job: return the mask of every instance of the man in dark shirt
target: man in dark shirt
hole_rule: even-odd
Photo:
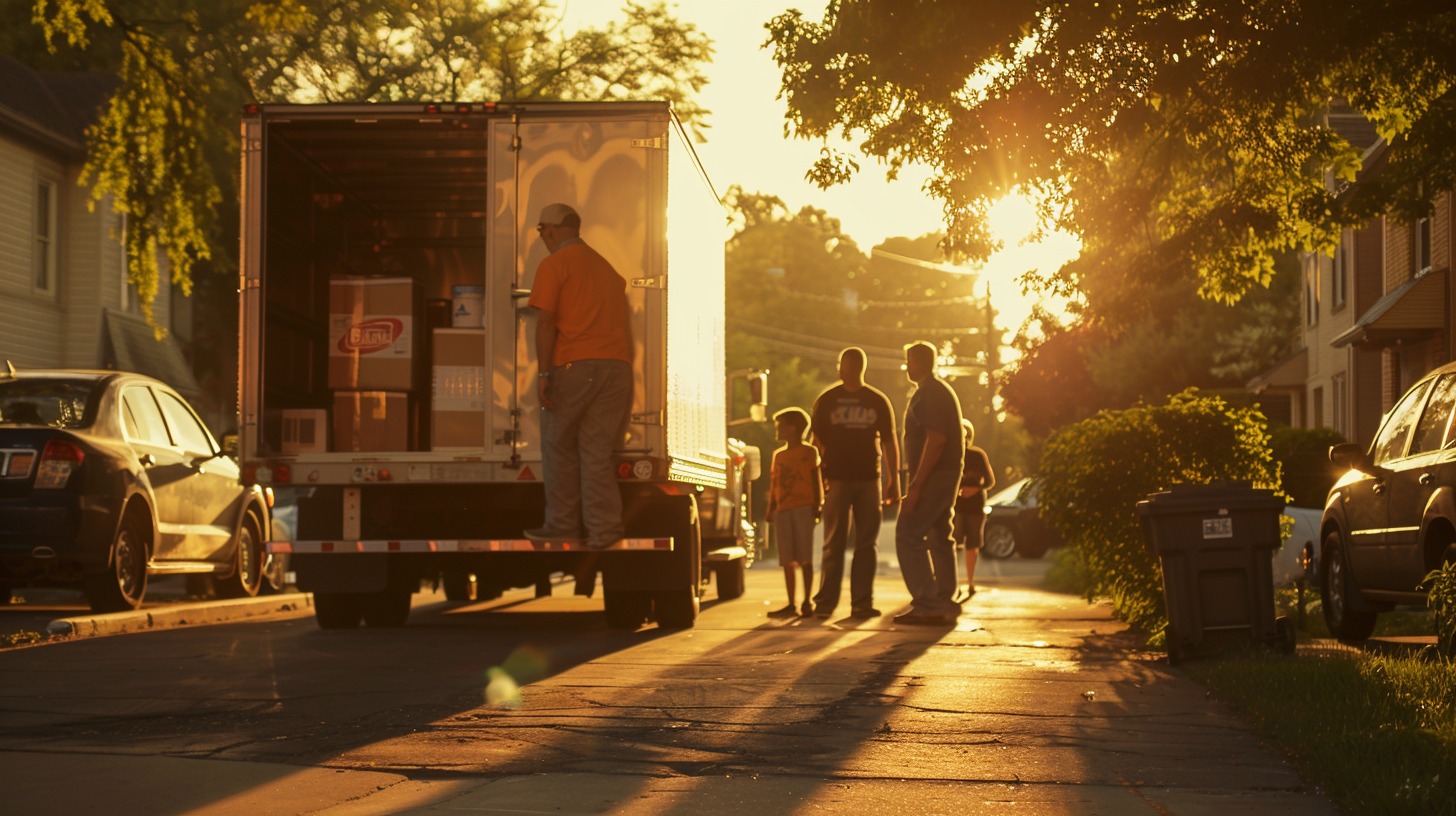
[[[868,619],[881,614],[873,605],[873,585],[877,568],[877,542],[882,515],[880,457],[883,453],[887,478],[883,504],[895,504],[899,499],[897,474],[899,456],[892,409],[884,394],[864,382],[865,353],[857,347],[843,350],[839,362],[840,384],[825,391],[814,403],[811,429],[815,446],[820,450],[826,487],[823,514],[825,524],[820,587],[813,601],[817,617],[829,618],[839,601],[843,577],[844,557],[852,516],[855,542],[850,578],[852,618]]]
[[[896,525],[896,549],[903,578],[912,597],[911,610],[895,618],[897,623],[924,625],[953,625],[961,607],[952,600],[956,590],[956,572],[952,534],[952,513],[963,469],[964,446],[961,409],[954,391],[935,375],[935,348],[921,341],[906,347],[906,376],[918,385],[905,413],[905,448],[910,479]]]

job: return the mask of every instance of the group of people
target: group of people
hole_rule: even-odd
[[[904,415],[904,451],[909,480],[901,497],[899,479],[900,452],[891,405],[883,393],[865,382],[866,354],[859,348],[843,350],[838,367],[840,383],[821,394],[810,414],[793,407],[774,414],[776,438],[786,444],[774,454],[767,520],[774,524],[789,603],[772,615],[830,618],[839,604],[846,548],[853,528],[854,549],[850,571],[850,617],[864,620],[882,615],[872,601],[878,561],[878,539],[884,507],[900,505],[895,531],[896,555],[912,601],[910,609],[895,618],[896,623],[915,625],[954,625],[964,601],[974,594],[974,573],[984,525],[984,497],[995,481],[986,453],[973,445],[974,428],[964,417],[954,391],[935,373],[936,351],[929,343],[919,342],[905,347],[905,371],[916,387]],[[813,596],[813,531],[821,516],[825,524],[819,590]],[[957,541],[965,546],[967,583],[958,587],[954,551]],[[796,604],[798,580],[805,587],[803,605]]]
[[[767,519],[775,525],[790,604],[774,614],[830,617],[840,602],[846,550],[852,532],[854,541],[850,575],[850,616],[861,619],[878,617],[872,593],[878,565],[877,541],[884,507],[900,505],[894,538],[901,571],[912,598],[911,608],[895,618],[897,623],[925,625],[952,624],[974,590],[974,570],[984,525],[983,498],[995,481],[985,453],[972,445],[973,431],[953,390],[936,375],[934,347],[921,341],[905,347],[905,371],[916,387],[904,415],[904,450],[909,479],[902,498],[899,488],[900,450],[892,408],[884,394],[865,382],[866,356],[860,348],[844,349],[837,364],[840,383],[821,394],[810,415],[794,407],[775,414],[776,438],[786,444],[774,454]],[[632,386],[630,329],[624,278],[580,237],[581,219],[572,207],[558,203],[544,207],[536,228],[549,253],[538,268],[529,303],[538,316],[534,338],[538,359],[546,501],[545,524],[524,534],[536,541],[578,541],[595,550],[610,547],[624,537],[621,496],[612,461],[615,438],[630,409]],[[825,523],[820,585],[813,597],[813,533],[821,515]],[[965,545],[968,585],[958,589],[954,553],[956,539]],[[796,604],[798,580],[804,585],[804,604]]]

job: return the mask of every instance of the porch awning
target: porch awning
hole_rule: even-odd
[[[1268,370],[1256,376],[1246,384],[1246,390],[1257,394],[1268,390],[1277,391],[1303,391],[1308,375],[1308,349],[1301,349],[1300,351]]]
[[[201,388],[192,374],[184,356],[175,339],[170,333],[159,341],[150,326],[139,316],[108,309],[104,311],[102,363],[106,368],[143,374],[166,383],[188,400],[197,400],[201,395]]]
[[[1384,295],[1348,329],[1333,339],[1330,344],[1337,348],[1353,345],[1387,346],[1399,341],[1425,339],[1445,328],[1447,307],[1446,271],[1431,272],[1407,282],[1398,288]]]

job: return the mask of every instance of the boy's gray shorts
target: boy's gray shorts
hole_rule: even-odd
[[[813,551],[814,516],[813,507],[808,505],[787,510],[781,510],[776,513],[775,522],[780,566],[791,564],[812,565]]]

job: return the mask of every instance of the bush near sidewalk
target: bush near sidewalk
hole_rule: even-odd
[[[1260,733],[1277,741],[1288,753],[1302,775],[1321,786],[1347,812],[1363,816],[1456,815],[1456,665],[1446,660],[1353,653],[1333,656],[1255,657],[1189,662],[1182,670],[1252,716]]]
[[[1135,504],[1149,494],[1173,484],[1203,484],[1222,481],[1249,481],[1257,488],[1279,489],[1279,467],[1270,454],[1265,418],[1257,410],[1231,407],[1222,399],[1190,389],[1171,397],[1166,405],[1141,405],[1121,411],[1105,411],[1059,431],[1046,443],[1039,473],[1042,480],[1041,513],[1082,555],[1090,582],[1087,598],[1109,597],[1117,616],[1151,635],[1150,645],[1161,645],[1166,617],[1159,563],[1146,548]]]
[[[1427,604],[1438,641],[1438,647],[1441,653],[1449,657],[1456,656],[1456,564],[1448,563],[1427,575],[1423,584],[1428,590]]]

